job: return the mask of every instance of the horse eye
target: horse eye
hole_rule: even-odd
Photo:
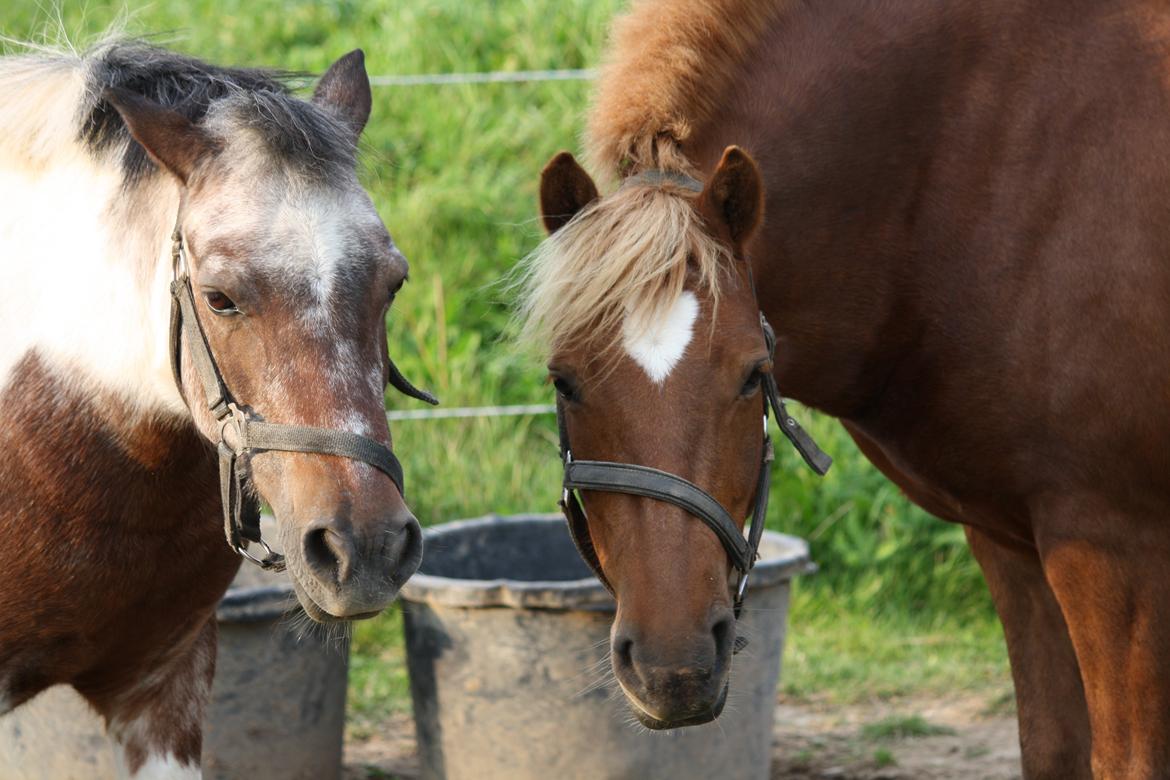
[[[748,397],[754,394],[760,386],[763,378],[762,369],[756,368],[744,383],[740,392],[741,397]]]
[[[571,383],[562,377],[553,377],[552,381],[557,392],[560,396],[566,400],[573,400],[575,396],[575,389]]]
[[[224,315],[230,315],[240,313],[235,303],[226,295],[219,291],[212,290],[204,292],[204,298],[205,302],[210,309],[217,314]]]
[[[407,277],[404,276],[392,289],[389,296],[389,299],[392,303],[399,291],[400,292],[407,280]]]

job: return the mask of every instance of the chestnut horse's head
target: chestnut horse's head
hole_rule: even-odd
[[[772,369],[743,247],[763,215],[762,189],[758,169],[747,154],[732,146],[700,193],[680,184],[681,178],[632,177],[615,193],[603,199],[588,175],[567,152],[555,157],[544,170],[541,185],[541,213],[550,237],[530,260],[523,314],[528,334],[546,346],[573,458],[648,466],[688,480],[714,497],[740,525],[752,508],[761,467],[763,398],[762,379]],[[723,705],[735,636],[732,587],[735,577],[729,556],[711,528],[674,504],[630,494],[586,489],[580,493],[597,562],[618,600],[611,638],[613,670],[641,722],[654,728],[703,723],[717,716]]]
[[[266,81],[251,89],[238,85],[225,89],[198,119],[185,115],[180,104],[170,109],[123,88],[106,94],[139,145],[179,183],[181,197],[179,215],[197,319],[223,381],[239,405],[257,421],[347,431],[390,445],[383,391],[390,368],[384,319],[409,269],[356,176],[356,145],[371,110],[371,92],[360,50],[338,60],[322,78],[311,101],[298,100]],[[421,530],[394,481],[360,460],[330,455],[263,450],[249,453],[252,487],[272,506],[290,573],[302,605],[312,618],[323,620],[366,617],[384,609],[421,560]],[[183,338],[181,387],[197,427],[212,443],[220,440],[220,427],[209,412],[192,358],[190,338]]]

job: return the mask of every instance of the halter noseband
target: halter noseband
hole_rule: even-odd
[[[768,372],[762,377],[764,438],[754,503],[746,538],[729,513],[710,493],[682,477],[646,466],[614,462],[573,459],[562,398],[558,393],[556,406],[561,456],[564,470],[563,491],[560,505],[566,517],[574,541],[582,557],[609,591],[614,592],[603,571],[589,532],[587,518],[577,491],[588,490],[636,495],[670,503],[681,508],[707,525],[720,541],[738,574],[734,599],[734,615],[738,619],[741,612],[749,574],[755,562],[764,527],[770,487],[770,469],[775,456],[767,427],[769,409],[775,414],[781,431],[813,471],[823,476],[831,466],[832,460],[788,412],[772,374]],[[674,185],[695,192],[702,191],[703,185],[691,177],[674,172],[651,170],[631,177],[623,184]],[[760,323],[770,359],[775,354],[775,335],[761,311]],[[735,642],[735,653],[746,646],[746,639],[740,635]]]
[[[230,547],[243,557],[264,569],[281,570],[285,567],[284,556],[273,551],[261,537],[259,504],[245,488],[251,476],[250,460],[240,457],[255,450],[272,450],[333,455],[362,461],[385,473],[404,496],[403,469],[390,448],[371,438],[343,430],[276,424],[263,421],[252,412],[242,409],[227,387],[211,352],[196,311],[189,272],[185,262],[181,227],[177,222],[173,235],[172,257],[174,278],[171,284],[170,354],[174,379],[182,395],[182,340],[188,341],[195,372],[202,386],[208,407],[216,421],[218,436],[217,446],[225,536]],[[405,394],[431,404],[439,404],[435,397],[409,383],[388,357],[388,383]],[[251,541],[264,548],[264,557],[256,557],[246,549]]]

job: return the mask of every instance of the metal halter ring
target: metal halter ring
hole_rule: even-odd
[[[249,552],[246,545],[252,542],[249,541],[244,545],[233,545],[236,552],[243,557],[255,563],[263,569],[283,570],[284,566],[283,557],[273,551],[271,547],[261,538],[257,543],[263,547],[266,553],[265,558],[258,558]]]
[[[735,596],[737,604],[742,602],[747,587],[749,576],[749,572],[743,572],[740,576]]]

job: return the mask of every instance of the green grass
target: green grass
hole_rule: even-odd
[[[409,711],[409,684],[403,646],[403,626],[399,608],[395,606],[377,619],[365,623],[355,631],[352,639],[349,678],[349,710],[347,714],[352,729],[360,733],[389,714]]]
[[[542,84],[375,88],[372,120],[365,134],[364,179],[385,222],[412,263],[411,281],[394,306],[389,325],[391,352],[404,371],[421,385],[436,389],[448,406],[549,401],[540,361],[510,351],[504,342],[509,304],[497,281],[542,238],[535,218],[538,171],[559,149],[576,149],[589,87],[580,81]],[[1006,655],[986,590],[959,530],[912,507],[859,453],[837,423],[818,417],[810,427],[837,464],[827,479],[818,479],[781,447],[768,526],[808,538],[821,571],[795,588],[782,686],[788,695],[837,701],[1006,685]],[[618,0],[270,0],[129,0],[129,32],[157,33],[174,47],[214,61],[320,72],[335,58],[358,45],[366,50],[369,70],[375,74],[588,67],[598,62],[609,18],[624,4]],[[411,505],[424,523],[496,512],[553,511],[559,479],[553,420],[536,418],[396,423],[394,444],[407,472]],[[408,707],[398,612],[393,612],[355,628],[351,704],[355,719],[367,720]],[[125,0],[64,4],[61,27],[76,41],[103,31],[118,15]],[[11,0],[0,7],[0,34],[34,39],[50,28],[41,0]],[[394,407],[414,403],[391,394]]]
[[[943,607],[921,615],[871,614],[860,608],[832,605],[813,583],[798,586],[790,616],[780,689],[791,699],[844,703],[922,695],[948,695],[961,690],[978,690],[998,694],[1009,684],[1001,630],[993,615],[963,622],[947,615]]]
[[[949,727],[931,723],[918,714],[908,716],[892,716],[864,725],[861,731],[861,736],[865,739],[873,741],[892,740],[921,737],[954,735],[955,731]]]

